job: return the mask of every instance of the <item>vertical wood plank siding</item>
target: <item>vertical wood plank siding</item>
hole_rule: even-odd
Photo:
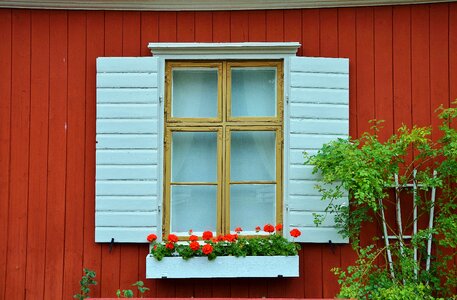
[[[356,137],[369,128],[367,120],[375,118],[387,120],[384,139],[401,124],[437,125],[433,110],[442,103],[446,108],[457,96],[457,3],[387,7],[257,11],[179,12],[131,12],[18,10],[0,9],[0,238],[0,299],[69,299],[78,290],[82,267],[96,270],[99,283],[93,290],[93,296],[113,297],[118,288],[124,288],[141,279],[152,290],[147,294],[152,297],[333,297],[337,289],[336,280],[329,269],[335,266],[347,266],[355,258],[349,246],[309,245],[304,243],[300,252],[300,277],[292,279],[271,279],[145,280],[144,258],[148,250],[148,245],[115,245],[110,252],[109,245],[94,244],[95,124],[95,58],[101,56],[148,56],[147,42],[234,42],[257,41],[299,41],[302,45],[298,55],[350,58],[350,134]],[[367,243],[380,230],[373,225],[364,229],[363,241]]]

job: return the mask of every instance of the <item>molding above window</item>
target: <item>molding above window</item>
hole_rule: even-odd
[[[420,4],[427,3],[453,2],[454,1],[436,0],[342,0],[265,0],[261,1],[257,0],[232,0],[228,1],[212,0],[139,0],[135,1],[123,0],[95,0],[91,1],[87,0],[72,1],[64,0],[16,0],[4,1],[0,0],[0,7],[19,8],[48,9],[108,10],[139,10],[162,11],[189,11],[204,10],[208,11],[217,10],[245,10],[270,9],[320,8],[333,7],[377,6],[382,5]]]
[[[283,58],[289,56],[295,56],[298,48],[301,46],[299,42],[247,42],[245,43],[149,43],[148,47],[154,56],[169,59],[234,59],[238,58],[247,59],[251,58],[254,59],[268,59]]]

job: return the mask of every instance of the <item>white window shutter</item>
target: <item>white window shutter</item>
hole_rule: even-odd
[[[96,242],[105,242],[146,243],[147,234],[154,233],[161,239],[160,224],[161,220],[159,211],[158,168],[159,157],[158,146],[158,59],[151,57],[112,57],[112,58],[97,58],[97,73],[96,178],[96,221],[95,238]]]
[[[323,58],[291,57],[290,62],[289,85],[289,101],[288,110],[289,118],[287,142],[288,146],[286,172],[287,176],[286,201],[286,223],[290,229],[297,228],[302,232],[301,236],[295,240],[300,242],[331,243],[348,243],[347,239],[341,237],[335,227],[334,216],[328,214],[323,224],[317,227],[314,223],[314,213],[322,213],[328,203],[321,200],[321,195],[315,188],[318,178],[318,174],[312,174],[312,166],[304,164],[303,151],[314,154],[325,143],[338,138],[344,138],[348,137],[349,119],[349,60],[340,58]],[[347,197],[338,201],[348,204]]]

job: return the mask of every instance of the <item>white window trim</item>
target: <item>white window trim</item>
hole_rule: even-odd
[[[165,60],[219,60],[236,59],[249,60],[282,59],[284,70],[284,105],[283,128],[284,132],[289,132],[289,102],[290,86],[289,81],[290,57],[295,56],[297,51],[301,44],[297,42],[247,42],[245,43],[149,43],[148,46],[153,56],[158,58],[159,69],[158,78],[159,101],[158,112],[159,119],[158,126],[158,137],[159,141],[158,146],[159,160],[163,162],[164,154],[164,116],[165,64]],[[287,210],[287,206],[288,184],[283,184],[283,224],[286,229],[288,225]],[[284,151],[283,156],[284,163],[283,176],[283,182],[287,183],[289,179],[288,169],[289,161],[288,151]],[[163,187],[164,172],[163,168],[158,169],[158,186]],[[289,149],[289,138],[287,134],[284,134],[284,149]],[[162,233],[162,221],[163,215],[160,215],[161,220],[158,225],[158,232]],[[158,190],[158,199],[163,199],[163,188]],[[162,203],[159,206],[159,213],[162,213]]]

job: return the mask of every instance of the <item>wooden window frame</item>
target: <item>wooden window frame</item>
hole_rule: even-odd
[[[284,86],[284,60],[231,60],[209,61],[182,61],[166,60],[165,65],[165,87],[164,124],[164,157],[163,216],[162,233],[164,238],[170,233],[171,225],[171,185],[217,185],[217,211],[216,234],[225,234],[230,233],[230,183],[230,159],[230,132],[235,131],[274,131],[276,136],[276,177],[274,181],[250,181],[236,184],[276,184],[276,201],[275,206],[276,224],[283,223],[283,166],[284,144],[283,140],[284,120],[283,102]],[[193,182],[189,183],[171,182],[171,156],[172,132],[217,132],[217,183],[203,182]],[[218,68],[218,103],[217,116],[213,118],[178,118],[172,116],[172,72],[174,68],[188,69],[193,68]],[[276,67],[276,116],[268,117],[230,117],[231,93],[231,79],[230,72],[232,67]],[[180,236],[179,240],[187,240],[189,236]]]

